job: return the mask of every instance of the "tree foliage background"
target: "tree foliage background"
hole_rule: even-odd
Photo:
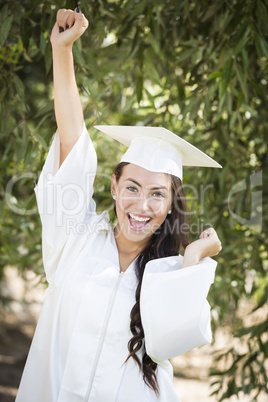
[[[268,280],[267,225],[267,162],[268,28],[268,0],[224,0],[220,1],[166,0],[83,0],[78,3],[91,25],[81,40],[74,45],[76,74],[84,109],[85,119],[98,153],[99,163],[95,189],[98,210],[113,209],[109,188],[112,168],[124,149],[94,130],[94,124],[105,124],[165,126],[212,156],[222,165],[223,169],[185,169],[184,182],[191,212],[191,230],[193,240],[209,224],[215,226],[223,245],[223,250],[218,257],[218,267],[214,286],[210,293],[214,326],[230,325],[234,333],[247,348],[244,354],[233,348],[219,356],[211,373],[213,380],[212,390],[220,402],[234,394],[250,394],[255,401],[260,392],[267,392],[268,321],[266,317],[254,326],[245,328],[237,313],[241,302],[248,300],[254,311],[267,305]],[[41,248],[40,243],[41,229],[33,192],[34,183],[38,178],[56,126],[53,108],[52,63],[49,37],[58,8],[74,8],[78,4],[72,0],[53,1],[3,1],[0,7],[0,102],[1,231],[0,238],[1,256],[0,275],[7,264],[17,266],[19,270],[34,270],[42,273]],[[220,370],[217,364],[227,358],[225,369]]]

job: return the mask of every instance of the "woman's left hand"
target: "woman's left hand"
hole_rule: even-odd
[[[207,257],[212,257],[216,255],[220,252],[222,248],[221,243],[216,232],[213,228],[208,228],[200,234],[199,239],[191,243],[187,246],[185,250],[183,263],[181,268],[188,266],[198,264],[201,259]]]

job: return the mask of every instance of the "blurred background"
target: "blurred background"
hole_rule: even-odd
[[[91,24],[83,37],[74,46],[76,75],[83,105],[86,124],[97,151],[99,162],[95,185],[95,197],[99,213],[108,208],[113,219],[110,180],[113,167],[125,149],[95,130],[93,125],[102,124],[163,126],[176,133],[211,156],[222,165],[223,169],[185,169],[184,182],[190,213],[190,232],[193,241],[208,225],[216,228],[224,248],[217,258],[218,264],[215,282],[209,293],[212,314],[214,338],[212,345],[202,347],[172,360],[174,368],[174,383],[183,402],[208,401],[267,401],[268,309],[267,305],[268,287],[267,193],[268,85],[268,0],[226,0],[212,2],[207,0],[113,0],[68,1],[0,0],[0,169],[0,208],[1,214],[0,249],[0,401],[14,401],[20,378],[46,290],[46,282],[43,274],[41,250],[41,227],[33,191],[56,128],[53,106],[52,67],[50,36],[58,8],[74,8],[79,5]]]

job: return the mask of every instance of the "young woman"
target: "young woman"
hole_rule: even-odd
[[[103,132],[130,146],[112,175],[111,190],[118,222],[114,230],[110,225],[108,212],[97,215],[92,197],[94,176],[96,171],[96,155],[85,126],[73,67],[72,44],[87,30],[88,22],[78,7],[76,10],[59,10],[52,34],[55,110],[58,129],[35,190],[43,228],[42,237],[44,267],[49,287],[25,368],[16,402],[78,402],[82,401],[115,402],[137,402],[144,401],[179,402],[172,384],[172,367],[168,359],[194,347],[211,341],[210,310],[206,297],[214,276],[216,262],[208,258],[217,254],[221,249],[221,244],[214,229],[210,228],[201,234],[199,240],[189,244],[183,229],[186,215],[185,196],[181,185],[182,165],[190,162],[195,165],[219,166],[207,156],[167,130],[159,128],[135,127],[99,127]],[[185,250],[183,257],[178,254],[182,246]]]

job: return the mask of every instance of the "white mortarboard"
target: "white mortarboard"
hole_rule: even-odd
[[[171,174],[178,177],[182,180],[183,174],[182,166],[197,166],[221,168],[221,165],[197,148],[165,128],[159,127],[129,126],[115,126],[99,125],[94,127],[116,140],[129,147],[119,162],[127,162],[135,164],[147,170],[154,172],[159,172]]]

